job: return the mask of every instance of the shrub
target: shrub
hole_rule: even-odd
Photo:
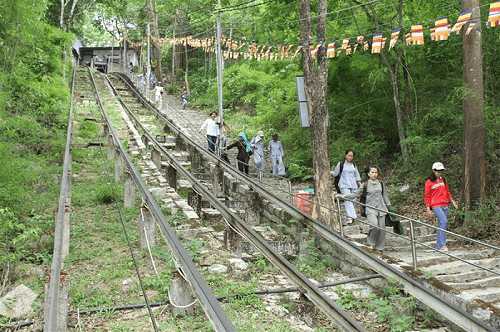
[[[104,183],[106,184],[99,184],[96,186],[95,195],[95,201],[100,204],[110,204],[115,202],[118,201],[119,197],[118,188],[116,184],[108,183]]]

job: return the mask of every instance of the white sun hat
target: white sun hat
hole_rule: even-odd
[[[432,170],[440,171],[445,170],[445,168],[443,164],[444,163],[438,162],[434,162],[432,166]]]

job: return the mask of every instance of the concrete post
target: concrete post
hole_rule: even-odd
[[[259,196],[255,191],[248,191],[243,198],[243,208],[245,211],[245,219],[247,224],[256,225],[260,223],[261,219],[261,212],[260,214],[261,206]]]
[[[167,124],[163,127],[163,131],[165,134],[169,134],[173,132],[171,131],[169,126]]]
[[[109,129],[106,123],[103,123],[101,135],[103,137],[108,137],[109,133]]]
[[[149,140],[147,136],[146,135],[142,135],[141,138],[145,146],[146,150],[149,148]]]
[[[297,256],[298,258],[307,256],[309,252],[308,248],[307,247],[308,232],[305,226],[300,222],[298,222],[296,226],[296,234],[295,238],[297,251]]]
[[[166,171],[166,176],[169,186],[175,190],[177,190],[177,172],[175,168],[171,165],[168,165]]]
[[[180,274],[177,270],[172,273],[172,278],[169,289],[169,300],[173,308],[172,311],[174,315],[179,315],[192,314],[194,313],[194,298],[189,284]],[[191,303],[193,305],[189,306]]]
[[[183,139],[180,135],[177,135],[175,143],[176,143],[175,150],[180,151],[182,151],[186,150],[186,145]]]
[[[224,243],[226,248],[231,251],[234,256],[237,257],[241,257],[242,252],[241,243],[241,237],[237,232],[233,230],[234,229],[227,224],[224,233]]]
[[[115,159],[114,176],[115,182],[120,182],[122,178],[123,172],[123,168],[122,164],[123,162],[120,154],[116,149],[115,151]]]
[[[159,151],[155,148],[154,147],[151,151],[151,158],[153,162],[159,170],[160,168],[161,170],[161,155],[160,151]]]
[[[110,135],[108,135],[107,138],[108,143],[107,158],[108,160],[112,160],[114,158],[115,154],[115,149],[112,136]]]
[[[191,171],[195,173],[198,173],[202,171],[202,158],[201,154],[197,151],[195,147],[191,146],[189,148],[189,159],[191,163]]]
[[[130,208],[134,206],[136,195],[135,189],[135,185],[131,175],[128,171],[125,178],[124,193],[124,207],[126,208]]]
[[[155,246],[156,242],[155,231],[155,225],[154,220],[147,206],[143,204],[140,210],[141,213],[139,217],[139,227],[140,241],[140,245],[142,249],[148,249],[148,243],[151,248]]]
[[[210,164],[210,171],[212,182],[212,193],[219,197],[223,195],[222,184],[224,173],[222,168],[218,165]]]
[[[203,203],[202,196],[193,190],[190,190],[188,193],[188,205],[192,207],[193,207],[194,211],[201,217],[201,210],[203,206],[202,205]]]

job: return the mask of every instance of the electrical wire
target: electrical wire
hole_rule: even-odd
[[[218,10],[217,12],[220,13],[228,12],[233,11],[237,11],[255,7],[261,6],[265,4],[276,1],[277,0],[264,0],[260,3],[245,6],[243,7],[231,8]]]
[[[132,249],[132,246],[129,239],[128,234],[125,227],[124,218],[120,207],[116,202],[115,207],[118,211],[120,220],[127,243],[133,262],[139,282],[140,287],[146,304],[153,328],[155,332],[159,330],[150,305],[143,283],[142,279],[136,259]]]

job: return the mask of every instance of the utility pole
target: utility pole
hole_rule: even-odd
[[[108,71],[111,72],[112,72],[113,67],[112,63],[113,65],[114,51],[114,43],[115,39],[113,35],[112,41],[111,58],[111,62],[109,63],[109,67]]]
[[[125,73],[127,73],[127,34],[127,23],[125,23],[124,26],[123,45],[123,63],[122,65],[124,74]]]
[[[148,23],[147,26],[147,64],[146,71],[147,69],[146,78],[146,97],[149,101],[149,88],[151,72],[150,60],[151,62],[150,55],[150,23]]]
[[[179,14],[179,12],[180,11],[176,10],[176,14],[174,18],[173,29],[173,34],[172,53],[172,66],[171,70],[172,80],[173,84],[175,81],[175,68],[176,54],[175,56],[176,50],[176,30],[177,18]]]
[[[222,137],[224,133],[223,120],[224,122],[223,105],[223,93],[222,89],[223,85],[223,62],[221,50],[221,37],[222,33],[221,20],[221,11],[220,13],[221,5],[221,0],[218,0],[218,10],[216,24],[216,52],[217,76],[218,98],[218,104],[220,123],[220,137]],[[222,148],[222,140],[219,140],[219,155]]]

